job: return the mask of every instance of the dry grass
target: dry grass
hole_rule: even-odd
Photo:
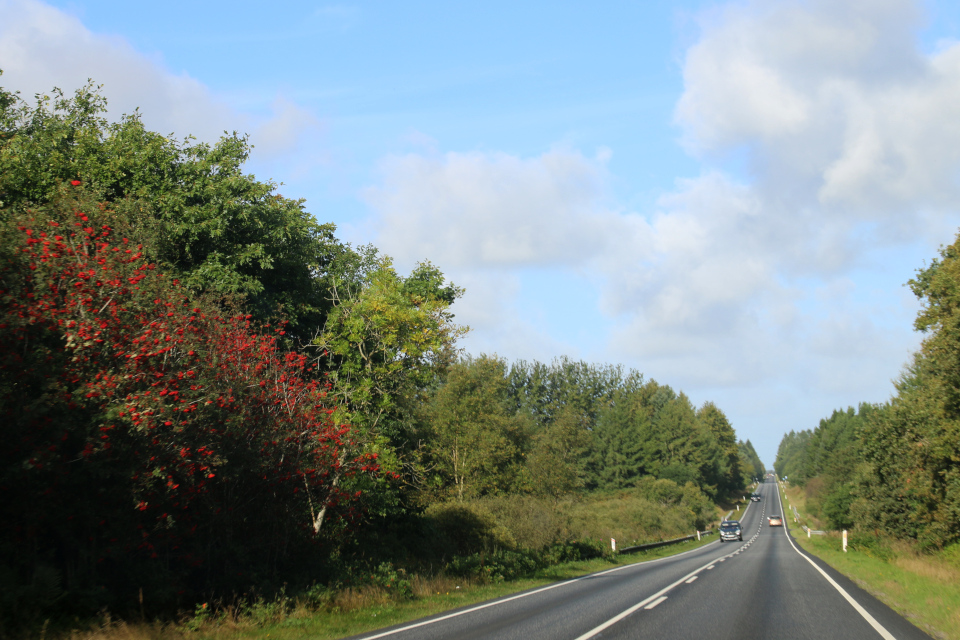
[[[952,585],[960,584],[960,569],[945,563],[938,556],[926,556],[918,554],[912,550],[902,551],[895,549],[897,555],[891,563],[904,570],[934,581]]]
[[[85,629],[75,629],[60,637],[72,640],[179,640],[187,638],[189,631],[181,626],[171,623],[162,623],[156,622],[148,623],[136,622],[114,621],[108,618]],[[41,640],[50,640],[42,635]]]
[[[323,608],[328,611],[345,612],[391,604],[398,600],[397,592],[376,586],[366,586],[355,588],[347,588],[337,591]],[[416,575],[410,579],[411,595],[416,598],[445,594],[475,585],[476,581],[466,578],[457,578],[444,575],[428,577]],[[313,615],[317,609],[299,601],[291,615]]]
[[[274,625],[316,620],[317,616],[347,614],[369,610],[380,610],[393,607],[404,600],[397,592],[378,586],[366,586],[355,588],[345,588],[331,593],[321,600],[291,599],[285,602],[243,606],[232,603],[215,603],[209,606],[209,612],[196,616],[184,615],[178,623],[115,621],[105,612],[99,621],[86,627],[59,634],[43,634],[39,640],[185,640],[189,638],[233,638],[259,634],[259,630]],[[411,596],[420,599],[466,592],[477,586],[474,580],[445,576],[427,577],[413,576],[410,581]]]

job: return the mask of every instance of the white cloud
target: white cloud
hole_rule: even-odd
[[[814,223],[838,217],[876,220],[901,239],[904,233],[914,234],[918,215],[926,210],[955,211],[960,189],[956,176],[960,161],[960,122],[953,116],[960,93],[960,45],[954,43],[929,56],[919,50],[915,35],[921,19],[917,3],[906,0],[784,1],[737,4],[704,18],[702,39],[687,52],[684,69],[685,91],[676,108],[677,121],[684,127],[686,145],[707,158],[741,147],[750,151],[757,189],[770,203],[783,198],[796,209],[808,206]]]
[[[604,157],[592,160],[575,151],[555,150],[527,159],[500,153],[448,153],[444,155],[411,154],[387,158],[382,162],[383,185],[367,190],[365,198],[377,212],[381,226],[378,245],[403,262],[428,257],[440,264],[452,266],[505,266],[583,265],[607,249],[611,237],[621,237],[630,225],[620,215],[603,209],[605,182]]]
[[[649,315],[665,325],[687,324],[704,321],[705,308],[744,303],[758,291],[770,286],[768,268],[770,256],[758,202],[748,188],[734,184],[720,174],[709,174],[698,179],[679,181],[680,191],[662,198],[663,211],[654,215],[642,234],[636,235],[647,240],[648,246],[624,247],[622,251],[608,253],[603,267],[613,281],[605,300],[610,312],[616,314],[644,308]]]
[[[521,280],[517,275],[499,269],[452,271],[446,275],[459,286],[464,286],[470,294],[456,302],[453,308],[456,322],[474,328],[463,342],[462,347],[470,354],[496,354],[513,359],[523,358],[534,360],[549,361],[559,353],[576,355],[575,348],[548,335],[538,325],[537,318],[531,318],[518,311],[517,302],[525,294]]]
[[[270,157],[276,157],[295,149],[302,144],[305,132],[320,130],[320,122],[310,111],[278,95],[271,105],[272,116],[259,124],[251,135],[251,139],[258,151]]]
[[[834,2],[786,0],[737,4],[702,16],[702,37],[687,53],[684,69],[685,89],[675,111],[687,146],[709,166],[723,163],[729,153],[746,151],[750,170],[739,182],[716,170],[678,184],[678,190],[660,200],[661,211],[649,220],[655,250],[638,262],[607,266],[606,306],[623,320],[610,345],[691,385],[757,384],[790,377],[803,389],[877,396],[918,341],[907,329],[914,304],[900,305],[899,285],[912,274],[904,269],[880,293],[865,266],[889,259],[919,241],[932,245],[949,240],[956,228],[960,190],[960,124],[954,114],[960,95],[960,45],[948,42],[932,55],[920,51],[915,35],[920,19],[916,3],[901,0]],[[894,313],[902,320],[902,330],[892,333],[884,318]]]
[[[0,67],[3,71],[0,84],[9,90],[19,90],[25,99],[48,92],[55,86],[69,93],[82,86],[90,79],[102,86],[112,118],[140,109],[146,127],[164,134],[173,133],[180,137],[190,134],[201,140],[214,141],[226,131],[250,132],[252,141],[267,153],[275,155],[295,147],[300,135],[317,127],[317,122],[306,110],[280,97],[267,109],[269,116],[255,116],[237,111],[198,80],[184,73],[177,74],[166,68],[157,56],[149,56],[136,50],[123,38],[93,33],[76,17],[36,0],[0,0]]]

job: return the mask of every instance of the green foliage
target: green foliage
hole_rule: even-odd
[[[469,358],[449,368],[445,382],[430,395],[423,409],[424,422],[429,430],[428,447],[437,472],[436,479],[442,486],[451,486],[458,500],[462,501],[465,497],[505,493],[514,487],[521,456],[521,443],[525,428],[524,419],[512,411],[509,402],[505,362],[493,357],[482,356],[475,359]]]
[[[584,501],[568,504],[565,508],[570,514],[570,526],[574,539],[600,539],[608,542],[611,537],[617,539],[621,546],[671,538],[691,533],[697,529],[705,529],[708,523],[712,521],[715,507],[710,499],[692,483],[681,486],[671,480],[657,479],[649,476],[639,480],[634,487],[613,492],[597,492]]]
[[[499,417],[486,423],[488,443],[499,442],[494,464],[499,481],[493,493],[526,492],[558,499],[582,490],[627,488],[646,475],[672,479],[682,485],[690,480],[712,496],[727,495],[744,487],[743,464],[735,433],[725,415],[711,402],[696,410],[685,395],[631,371],[624,373],[620,367],[590,365],[561,358],[549,365],[519,361],[504,374],[504,362],[492,367],[480,360],[468,360],[451,371],[451,377],[437,386],[422,416],[426,445],[442,473],[434,474],[435,487],[447,487],[458,483],[452,470],[455,457],[461,465],[462,454],[451,446],[454,441],[463,442],[463,432],[451,439],[451,422],[436,422],[443,416],[457,416],[458,424],[466,425],[465,418],[479,414],[475,393],[463,387],[464,371],[474,367],[491,381],[483,392],[497,396],[484,411]],[[484,422],[477,420],[469,423],[478,447]],[[513,417],[509,436],[497,425]],[[473,496],[492,492],[489,486]],[[446,388],[453,382],[457,390]]]
[[[438,502],[431,505],[424,512],[432,537],[429,553],[442,557],[460,556],[502,548],[513,549],[517,544],[511,531],[503,526],[489,510],[476,503],[459,501],[457,502]]]
[[[897,395],[869,418],[869,425],[860,432],[856,473],[856,497],[851,506],[852,519],[863,529],[915,540],[923,547],[942,547],[960,538],[960,381],[960,243],[960,237],[955,243],[941,250],[940,256],[908,283],[922,305],[914,326],[926,335],[920,348],[896,385]]]
[[[742,463],[740,455],[740,449],[734,429],[724,413],[712,402],[707,402],[697,410],[697,421],[711,433],[718,449],[716,462],[711,479],[717,488],[717,494],[726,495],[741,489],[745,485],[744,478],[749,482],[753,476]],[[750,466],[755,467],[755,460],[750,460]],[[761,474],[754,477],[763,477]]]
[[[334,225],[319,225],[303,207],[303,200],[291,200],[276,193],[277,184],[259,181],[241,170],[251,150],[246,137],[230,133],[213,145],[181,141],[146,130],[137,112],[111,124],[103,117],[107,100],[91,83],[67,98],[58,89],[39,97],[32,107],[15,94],[0,89],[0,215],[9,217],[14,209],[48,203],[60,187],[71,181],[80,181],[91,197],[137,214],[138,236],[151,260],[169,265],[185,286],[194,291],[241,298],[257,319],[266,320],[281,315],[300,336],[308,337],[322,325],[330,305],[327,292],[339,262],[353,260],[351,250],[334,238]]]
[[[592,365],[581,361],[577,362],[565,357],[559,357],[550,364],[520,360],[512,365],[508,375],[511,398],[519,412],[529,415],[538,424],[542,425],[554,422],[562,412],[571,411],[585,417],[589,425],[595,423],[601,411],[613,403],[615,394],[622,390],[642,384],[643,375],[631,370],[625,375],[622,366],[606,365]]]
[[[737,444],[738,455],[742,472],[742,486],[746,485],[758,479],[762,479],[766,474],[766,469],[749,439],[745,442],[740,440]]]
[[[802,485],[807,478],[805,457],[808,451],[808,446],[812,433],[811,429],[798,432],[792,430],[781,439],[774,465],[774,469],[779,478],[788,477],[791,482]]]
[[[669,387],[650,381],[640,386],[632,386],[620,390],[613,401],[600,415],[593,433],[594,441],[593,457],[590,462],[591,484],[596,487],[609,489],[626,487],[646,475],[670,479],[682,484],[691,480],[712,496],[730,493],[744,486],[734,431],[723,413],[710,403],[696,411],[685,394],[677,394]]]
[[[334,306],[320,335],[313,342],[322,353],[321,359],[330,371],[331,392],[340,405],[343,419],[364,428],[367,432],[383,432],[396,436],[404,415],[410,412],[422,389],[451,364],[456,354],[455,342],[468,330],[455,324],[448,306],[463,293],[461,289],[445,282],[442,273],[429,263],[420,264],[406,279],[398,275],[389,258],[381,258],[370,252],[370,260],[357,279],[343,282],[334,277],[330,291]]]
[[[547,424],[533,435],[531,449],[527,455],[525,469],[527,481],[531,492],[538,495],[558,499],[562,496],[581,490],[585,483],[585,461],[591,443],[586,416],[580,415],[572,405],[562,411],[553,422]]]
[[[613,493],[597,493],[579,498],[557,501],[529,496],[501,496],[433,504],[424,513],[432,543],[427,551],[430,558],[443,558],[449,571],[455,575],[496,581],[528,575],[537,569],[566,560],[599,556],[610,552],[609,540],[612,536],[623,546],[678,537],[706,527],[713,518],[714,506],[707,496],[691,483],[683,486],[671,481],[648,477],[639,481],[635,487]]]
[[[569,519],[562,509],[558,509],[556,499],[547,499],[524,495],[489,496],[473,503],[491,515],[509,534],[508,538],[513,544],[509,548],[540,551],[557,544],[570,541]]]
[[[484,581],[501,582],[531,575],[538,569],[543,566],[534,554],[503,549],[498,549],[488,553],[477,553],[466,556],[458,556],[452,559],[447,568],[450,573],[456,576],[477,578]]]
[[[826,517],[832,528],[837,530],[853,528],[855,523],[851,513],[851,508],[854,498],[852,482],[833,485],[823,500],[821,511],[822,515]]]

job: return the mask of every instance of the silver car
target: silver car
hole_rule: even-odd
[[[736,520],[729,520],[721,522],[719,531],[721,542],[730,541],[742,541],[742,530],[740,522]]]

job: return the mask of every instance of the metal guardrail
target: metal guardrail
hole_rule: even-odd
[[[810,529],[805,525],[801,525],[802,530],[807,533],[811,535],[825,535],[826,533],[825,531],[819,530],[814,530]]]
[[[649,549],[657,548],[697,538],[696,533],[679,538],[643,544],[630,547],[626,547],[619,550],[618,553],[622,554],[627,553],[633,553]],[[700,536],[712,535],[714,530],[700,531]]]

